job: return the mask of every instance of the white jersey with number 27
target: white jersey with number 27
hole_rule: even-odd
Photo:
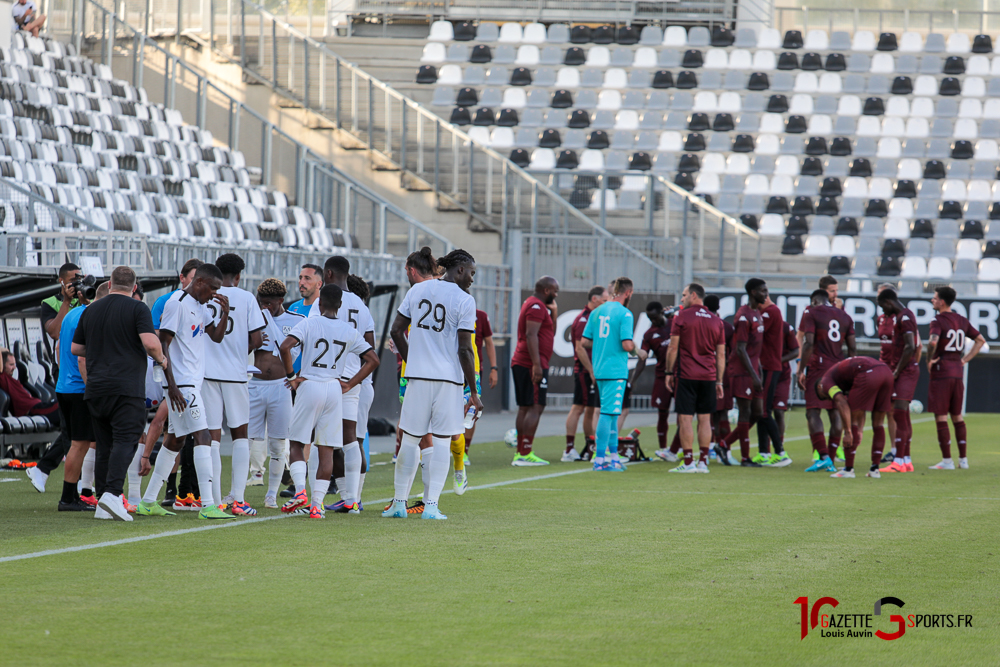
[[[289,334],[301,343],[302,349],[300,376],[310,381],[327,382],[342,379],[347,355],[363,355],[371,348],[360,332],[340,320],[320,316],[302,319]]]

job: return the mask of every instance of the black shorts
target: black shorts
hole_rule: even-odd
[[[91,442],[95,440],[90,412],[84,399],[84,394],[77,394],[57,393],[57,398],[64,421],[66,432],[71,441],[86,441]]]
[[[716,390],[716,385],[714,381],[691,380],[680,378],[676,389],[674,399],[677,414],[685,415],[708,414],[715,412],[717,399]]]
[[[623,411],[631,408],[631,400],[632,386],[630,382],[627,382],[625,390],[622,401],[622,407]]]
[[[771,415],[775,408],[776,400],[776,391],[783,371],[772,371],[764,370],[762,380],[763,387],[765,415]]]
[[[574,392],[573,405],[579,405],[587,407],[600,407],[600,399],[596,384],[590,374],[584,371],[574,373]]]
[[[522,366],[512,366],[512,371],[516,403],[520,407],[530,407],[536,405],[546,406],[547,393],[547,381],[548,369],[543,369],[543,375],[541,383],[537,385],[531,382],[531,368]]]

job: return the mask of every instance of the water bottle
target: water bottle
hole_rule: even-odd
[[[152,376],[154,380],[157,384],[162,384],[165,378],[164,373],[163,367],[159,363],[155,362],[154,363],[152,371]]]
[[[478,416],[476,407],[471,403],[465,415],[464,424],[464,429],[468,430],[472,428]]]

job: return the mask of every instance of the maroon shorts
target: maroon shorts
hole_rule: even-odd
[[[753,391],[752,380],[751,375],[735,375],[730,379],[732,396],[736,399],[754,399],[763,397],[763,391]]]
[[[909,402],[913,400],[918,380],[920,375],[919,366],[915,364],[910,364],[908,368],[904,370],[894,382],[892,400],[899,400]]]
[[[727,412],[733,409],[734,405],[734,400],[732,390],[731,378],[726,373],[723,378],[724,394],[721,403],[717,403],[717,411],[725,411]]]
[[[948,377],[936,378],[932,377],[929,384],[928,393],[928,410],[935,415],[958,415],[962,413],[964,394],[964,383],[962,377]]]
[[[805,389],[804,389],[806,408],[810,409],[833,410],[833,403],[829,400],[823,400],[819,398],[816,392],[816,386],[826,372],[830,368],[816,369],[808,369],[804,379]]]
[[[790,367],[785,367],[778,381],[775,393],[774,405],[774,409],[784,411],[788,411],[789,407],[791,384],[791,372]]]
[[[858,374],[848,395],[848,403],[851,411],[878,412],[887,413],[891,410],[894,379],[892,371],[886,366],[877,366],[866,372]]]
[[[673,395],[665,386],[665,376],[655,376],[651,397],[651,407],[660,410],[669,411]],[[677,382],[676,375],[674,381]]]

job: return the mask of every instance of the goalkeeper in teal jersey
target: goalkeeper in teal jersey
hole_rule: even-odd
[[[634,322],[633,317],[627,306],[633,292],[633,282],[625,276],[613,281],[609,289],[610,299],[592,312],[584,330],[582,339],[584,347],[590,349],[594,373],[600,395],[600,416],[597,427],[594,471],[623,471],[627,469],[618,457],[617,436],[617,417],[621,414],[628,375],[628,357],[631,352],[644,359],[647,352],[637,348],[633,340]]]

